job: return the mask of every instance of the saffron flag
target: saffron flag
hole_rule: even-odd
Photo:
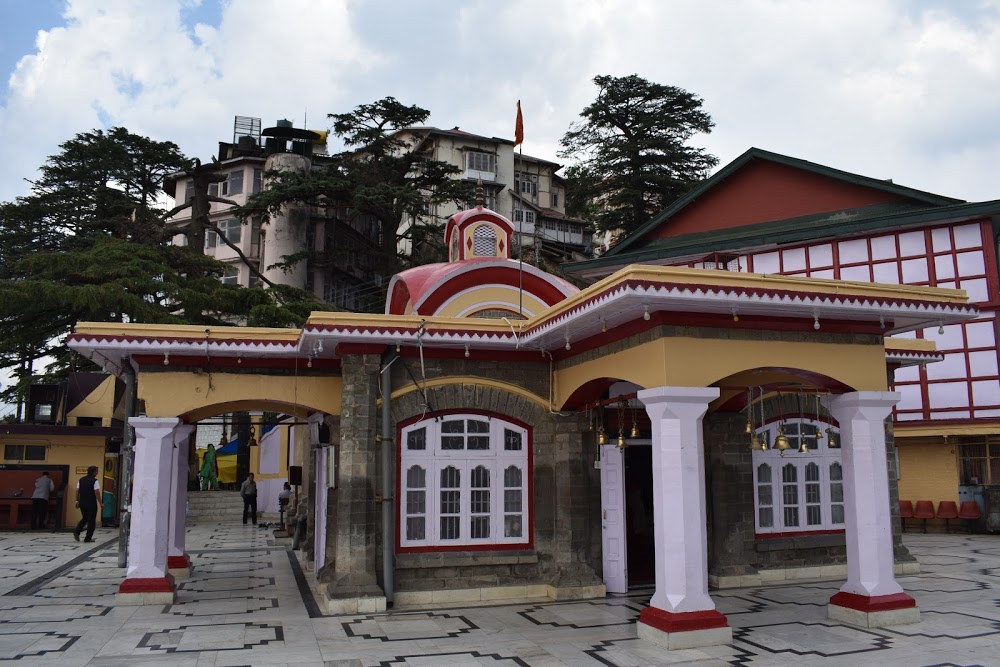
[[[515,147],[523,143],[523,121],[520,100],[517,101],[517,112],[515,126],[515,130],[514,145]]]

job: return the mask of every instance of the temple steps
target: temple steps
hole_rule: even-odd
[[[203,523],[238,521],[242,521],[243,502],[238,491],[193,491],[188,493],[188,520]]]

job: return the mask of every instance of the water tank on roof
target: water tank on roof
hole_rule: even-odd
[[[288,128],[292,128],[293,124],[291,120],[285,119],[279,119],[276,123],[276,127]]]

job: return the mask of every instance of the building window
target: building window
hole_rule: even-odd
[[[235,195],[243,193],[244,173],[242,169],[230,172],[228,172],[227,179],[220,184],[221,196]]]
[[[42,445],[7,444],[4,448],[4,459],[8,461],[44,461],[46,448]]]
[[[253,176],[252,193],[256,194],[260,192],[262,188],[262,168],[253,168]]]
[[[537,196],[538,192],[538,179],[537,175],[527,174],[520,172],[515,172],[515,191],[526,197],[533,198]]]
[[[525,545],[529,537],[528,483],[529,449],[527,428],[497,418],[472,414],[461,414],[427,419],[402,428],[401,475],[400,542],[401,548],[492,546]]]
[[[840,449],[828,447],[831,434],[839,440],[838,430],[830,428],[828,424],[804,420],[785,423],[785,432],[791,446],[784,457],[775,449],[752,452],[754,481],[756,533],[769,533],[803,532],[844,529],[844,505],[843,472]],[[772,424],[758,430],[760,437],[773,445],[777,432],[777,424]],[[809,454],[801,454],[796,451],[804,440],[809,450]]]
[[[241,240],[242,224],[240,220],[233,218],[220,221],[215,225],[222,233],[227,240],[234,244],[239,244]]]
[[[497,256],[497,235],[495,230],[491,227],[487,225],[481,225],[476,227],[473,233],[474,244],[473,247],[473,255],[479,257],[493,257]]]
[[[195,188],[193,179],[186,181],[185,194],[185,203],[189,202],[193,200],[195,195]]]
[[[513,213],[514,213],[514,222],[519,223],[535,224],[536,220],[536,215],[535,211],[515,206]]]
[[[221,278],[221,282],[224,284],[233,285],[239,285],[239,270],[236,266],[228,265],[225,269]]]
[[[554,192],[551,196],[551,204],[552,208],[559,208],[559,193]]]
[[[494,175],[496,171],[496,155],[492,153],[481,152],[477,151],[467,151],[465,154],[466,171],[486,172]]]

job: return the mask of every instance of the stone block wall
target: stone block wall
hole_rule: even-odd
[[[602,583],[595,572],[600,562],[599,478],[595,480],[593,466],[594,450],[585,446],[586,416],[580,413],[560,414],[549,410],[545,402],[549,394],[549,362],[519,362],[477,361],[473,359],[424,359],[424,378],[456,378],[454,383],[409,392],[395,399],[391,407],[394,424],[451,409],[491,413],[519,421],[531,427],[533,474],[533,548],[528,550],[462,551],[396,554],[396,590],[410,591],[534,584],[561,586],[592,586]],[[419,359],[407,358],[393,366],[393,388],[414,387],[414,378],[421,382]],[[486,383],[492,380],[509,383],[530,391],[537,400]]]

